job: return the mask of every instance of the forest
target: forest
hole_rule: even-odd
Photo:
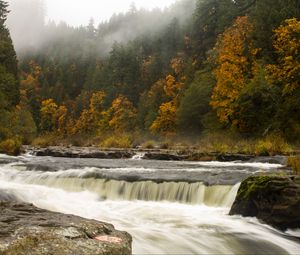
[[[27,12],[33,28],[23,37],[18,36],[18,27],[14,26],[9,33],[14,16],[7,20],[9,6],[4,0],[0,1],[0,150],[15,154],[23,143],[39,146],[60,145],[115,147],[129,147],[144,146],[150,148],[158,144],[167,147],[173,143],[184,145],[208,147],[210,151],[227,151],[269,153],[286,152],[298,147],[300,142],[300,0],[181,0],[164,10],[156,9],[150,10],[138,9],[133,5],[127,13],[113,15],[110,20],[96,25],[92,19],[87,26],[73,27],[65,23],[46,22],[44,11],[38,0],[35,13]]]

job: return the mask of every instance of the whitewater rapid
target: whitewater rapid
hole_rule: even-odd
[[[227,216],[240,184],[231,185],[214,185],[209,187],[200,182],[189,183],[185,182],[135,181],[131,182],[124,178],[124,180],[107,180],[98,178],[96,167],[87,167],[54,171],[41,171],[37,169],[31,170],[26,165],[40,159],[33,157],[22,157],[20,162],[12,162],[0,165],[0,191],[14,196],[22,201],[32,203],[41,208],[103,221],[114,224],[116,228],[129,232],[133,237],[133,254],[299,254],[300,245],[296,238],[298,231],[288,231],[284,233],[260,223],[254,218],[244,218],[237,216]],[[111,169],[107,166],[108,162],[101,160],[101,164],[106,166],[105,171],[118,171],[125,175],[132,172],[155,169],[151,163],[140,160],[139,166],[124,168],[124,165],[133,163],[118,161]],[[238,170],[254,172],[265,170],[271,171],[276,170],[278,166],[268,164],[259,167],[254,163],[249,166],[238,163],[226,163],[223,170],[233,168],[235,164],[239,164]],[[220,171],[220,163],[206,162],[188,171],[196,171],[206,166],[212,171]],[[162,169],[162,171],[179,171],[185,173],[184,171],[190,163],[186,162],[171,169]],[[56,159],[48,158],[47,160],[56,161]],[[122,165],[117,169],[116,165]]]

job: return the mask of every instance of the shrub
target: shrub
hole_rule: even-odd
[[[58,141],[58,136],[53,133],[49,133],[42,135],[34,139],[32,143],[33,146],[45,147],[57,145]]]
[[[154,149],[155,147],[155,141],[151,140],[149,140],[147,141],[142,144],[142,148],[149,149]]]
[[[15,156],[20,154],[21,150],[21,141],[20,143],[19,139],[8,139],[0,143],[0,152]]]
[[[264,156],[280,154],[286,154],[291,152],[292,150],[289,144],[280,136],[275,135],[271,135],[262,140],[259,140],[255,148],[255,153],[258,155],[264,155]]]
[[[112,135],[104,140],[100,143],[100,147],[107,148],[132,148],[132,143],[133,145],[132,138],[128,135]]]
[[[292,156],[288,158],[287,165],[293,168],[295,172],[295,173],[299,175],[300,173],[300,156]]]

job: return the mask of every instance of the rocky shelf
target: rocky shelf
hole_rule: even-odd
[[[127,255],[132,253],[131,247],[132,239],[128,233],[115,230],[113,226],[109,224],[92,220],[84,219],[76,216],[63,214],[52,212],[37,208],[31,204],[27,204],[14,201],[0,201],[0,254],[7,255],[34,255],[53,254],[68,255],[72,254],[89,255],[110,255],[114,254]],[[13,200],[12,196],[1,194],[0,200]]]
[[[285,164],[287,158],[286,156],[258,157],[254,155],[250,155],[229,153],[213,153],[215,152],[208,153],[195,150],[180,150],[158,149],[119,149],[115,148],[107,149],[102,149],[95,147],[74,147],[52,146],[45,148],[37,148],[28,146],[24,146],[24,151],[33,155],[38,156],[65,157],[63,158],[86,158],[109,159],[128,159],[140,155],[142,159],[149,160],[180,161],[184,160],[193,161],[216,161],[227,162],[231,161],[256,162],[272,163],[281,164]]]

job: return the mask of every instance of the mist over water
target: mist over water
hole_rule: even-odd
[[[118,180],[107,180],[99,179],[95,174],[93,178],[86,176],[87,172],[109,171],[121,173],[125,180],[128,174],[145,171],[156,174],[158,178],[160,173],[170,171],[177,175],[185,175],[187,170],[202,173],[204,166],[217,177],[219,171],[247,171],[249,175],[260,168],[270,172],[276,171],[280,165],[259,163],[241,163],[195,162],[167,162],[147,161],[135,159],[131,160],[114,160],[58,159],[49,157],[41,158],[23,156],[22,158],[3,158],[3,162],[0,166],[0,191],[14,196],[19,200],[32,203],[41,208],[61,212],[112,223],[116,228],[129,232],[133,237],[133,254],[297,254],[300,249],[300,245],[293,236],[297,236],[298,231],[283,233],[259,222],[254,218],[244,218],[237,216],[228,216],[229,209],[235,197],[239,184],[233,185],[215,185],[208,187],[200,183],[139,181],[133,182]],[[75,163],[79,168],[73,169],[68,167]],[[60,170],[56,168],[58,162],[61,166]],[[49,166],[47,171],[41,166]],[[87,166],[81,168],[80,162]],[[98,165],[98,169],[90,165]]]

